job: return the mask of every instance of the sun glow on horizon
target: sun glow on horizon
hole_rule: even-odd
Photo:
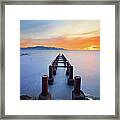
[[[59,48],[63,48],[69,50],[100,50],[100,25],[98,20],[58,20],[36,20],[30,21],[32,20],[22,20],[20,25],[21,29],[20,47],[23,48],[39,46],[55,47]]]

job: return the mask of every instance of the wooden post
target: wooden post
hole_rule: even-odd
[[[73,74],[73,66],[69,66],[68,69],[69,67],[69,76],[68,81],[68,85],[74,85]]]
[[[55,59],[52,63],[53,67],[54,65],[57,71],[57,69],[58,61]]]
[[[53,69],[53,75],[56,75],[56,68],[54,64]]]
[[[53,76],[53,68],[50,64],[49,69],[49,78],[52,78]]]
[[[53,77],[53,66],[50,65],[49,68],[49,78],[48,83],[49,85],[53,85],[54,78]]]
[[[56,58],[56,60],[58,60],[60,55],[59,53]]]
[[[64,65],[66,68],[66,59],[64,59]]]
[[[69,75],[69,68],[70,64],[67,60],[66,62],[67,66],[66,75]]]
[[[69,73],[69,66],[67,66],[66,74],[68,77]]]
[[[54,65],[57,71],[58,60],[55,60],[54,63]]]
[[[73,66],[69,66],[69,73],[70,71],[69,75],[69,79],[73,79]]]
[[[42,92],[39,96],[38,100],[46,100],[51,99],[51,96],[49,92],[48,91],[48,76],[47,75],[43,75],[42,78]]]
[[[65,58],[63,54],[62,53],[62,58],[64,62],[65,60]]]
[[[58,63],[58,60],[55,60],[55,64],[57,67]]]
[[[79,76],[75,76],[74,85],[74,90],[75,94],[80,94],[81,84],[81,77]]]
[[[79,76],[75,76],[74,79],[75,79],[74,82],[74,90],[72,92],[72,99],[75,100],[85,100],[85,96],[82,90],[81,89],[81,77]]]
[[[47,75],[43,75],[42,78],[42,95],[45,96],[48,94],[48,76]]]

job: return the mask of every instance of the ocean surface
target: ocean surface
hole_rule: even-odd
[[[82,80],[81,86],[81,90],[87,95],[94,96],[100,98],[100,51],[77,51],[59,50],[21,50],[20,53],[21,54],[20,59],[20,95],[27,95],[38,98],[40,93],[41,93],[42,87],[41,89],[42,79],[42,75],[47,74],[49,69],[48,68],[51,63],[54,59],[59,53],[64,54],[71,64],[73,65],[74,69],[74,76],[79,75],[81,76]],[[74,86],[68,86],[67,83],[67,78],[65,74],[65,68],[58,68],[57,73],[55,77],[55,80],[53,85],[49,86],[49,92],[51,93],[52,97],[52,99],[59,99],[70,100],[71,98],[71,94],[73,87]]]

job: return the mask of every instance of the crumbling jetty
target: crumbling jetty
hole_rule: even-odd
[[[81,76],[77,76],[73,77],[73,71],[74,69],[72,64],[71,66],[71,64],[65,56],[64,54],[58,54],[55,58],[51,63],[49,66],[49,75],[43,75],[42,78],[42,91],[39,96],[38,99],[39,100],[50,100],[51,98],[51,94],[53,94],[49,92],[48,89],[48,85],[54,85],[55,78],[54,77],[56,74],[57,69],[60,67],[62,67],[66,69],[66,76],[68,76],[67,83],[67,85],[73,86],[73,90],[71,92],[71,99],[74,100],[86,100],[84,92],[81,89]],[[59,64],[59,63],[63,63],[62,66],[60,65]]]

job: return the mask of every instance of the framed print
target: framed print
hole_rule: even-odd
[[[119,21],[119,2],[115,1],[43,1],[18,1],[14,2],[2,2],[2,16],[1,14],[2,22],[2,42],[1,46],[2,50],[2,62],[1,97],[1,118],[34,119],[40,119],[65,118],[72,119],[76,118],[80,119],[85,118],[95,119],[100,118],[118,118],[119,110],[118,83],[118,67]]]

